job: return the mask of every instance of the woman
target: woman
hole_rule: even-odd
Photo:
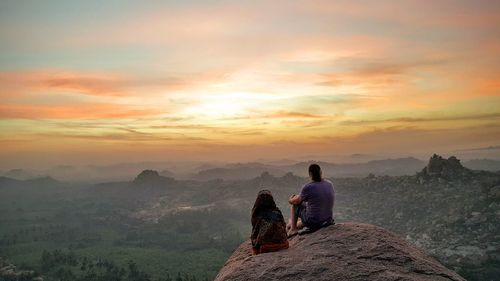
[[[289,246],[287,239],[286,225],[282,213],[277,207],[270,191],[266,190],[263,190],[258,193],[252,212],[251,222],[252,224],[252,232],[251,236],[252,246],[252,254],[255,255],[262,253],[277,251],[288,248]]]

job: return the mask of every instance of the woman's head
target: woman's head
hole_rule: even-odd
[[[271,192],[268,190],[261,190],[258,194],[252,210],[252,224],[254,225],[256,221],[256,216],[260,213],[267,211],[273,210],[277,208],[273,197]]]
[[[257,206],[257,208],[266,209],[272,209],[276,208],[276,205],[273,197],[271,192],[268,190],[262,190],[258,193],[254,206],[254,210]]]
[[[322,172],[320,166],[317,164],[311,164],[308,169],[309,173],[310,176],[313,181],[318,182],[322,181]]]

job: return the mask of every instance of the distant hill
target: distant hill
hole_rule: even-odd
[[[375,160],[361,162],[362,157],[358,157],[359,163],[338,163],[312,160],[299,162],[292,160],[285,159],[269,162],[230,163],[232,164],[189,162],[191,163],[157,162],[124,163],[105,166],[75,166],[61,165],[45,169],[35,170],[18,168],[0,172],[0,176],[21,180],[39,178],[45,175],[67,182],[94,183],[114,181],[128,181],[134,175],[146,169],[156,170],[160,176],[179,179],[192,179],[200,181],[205,181],[217,179],[230,180],[245,180],[255,178],[266,172],[274,176],[280,177],[289,172],[302,177],[308,177],[307,167],[312,163],[319,163],[326,177],[364,177],[370,174],[395,176],[408,175],[413,175],[421,170],[427,162],[411,157]],[[463,166],[472,170],[500,171],[500,160],[488,159],[475,159],[462,162]]]
[[[171,178],[163,176],[160,175],[157,171],[153,170],[145,170],[138,174],[132,183],[132,185],[137,186],[160,186],[168,184],[173,182],[174,180]]]
[[[97,197],[114,198],[122,199],[128,202],[133,202],[137,203],[146,202],[154,198],[168,194],[170,192],[174,192],[177,185],[175,179],[168,177],[164,177],[154,170],[144,170],[136,176],[133,181],[114,182],[110,182],[97,184],[90,188],[89,191],[92,195]]]
[[[313,163],[318,163],[326,175],[339,177],[352,176],[366,176],[371,173],[377,175],[389,175],[393,176],[404,175],[410,175],[415,173],[421,169],[421,167],[425,165],[425,162],[415,158],[409,157],[405,158],[390,159],[378,160],[374,160],[364,163],[353,163],[339,164],[324,162],[317,162],[311,161],[298,163],[287,167],[282,168],[301,176],[307,176],[308,172],[307,171],[308,166]]]
[[[250,179],[258,176],[264,172],[267,172],[275,176],[282,176],[289,172],[304,177],[308,176],[308,168],[310,164],[315,163],[320,165],[326,176],[345,177],[363,177],[369,174],[398,176],[399,175],[412,175],[419,171],[425,166],[425,162],[415,158],[409,157],[393,159],[375,160],[364,163],[352,163],[340,164],[324,162],[309,161],[286,165],[276,165],[257,163],[244,163],[232,164],[221,167],[208,169],[200,171],[190,178],[200,180],[211,180],[216,179],[233,180]]]
[[[40,176],[24,169],[12,169],[3,173],[3,176],[15,179],[22,180],[31,179],[36,177],[40,177]]]
[[[10,187],[18,185],[22,183],[22,181],[20,180],[15,179],[3,176],[0,176],[0,188],[3,187]]]
[[[172,172],[168,170],[163,170],[159,172],[159,176],[160,175],[164,177],[174,178],[175,177],[175,173]]]
[[[427,162],[421,160],[413,157],[391,159],[373,160],[367,162],[357,163],[335,163],[319,161],[306,161],[289,164],[283,164],[282,160],[275,164],[253,163],[242,163],[230,164],[220,167],[213,167],[201,170],[187,177],[201,181],[218,179],[231,180],[244,180],[257,177],[266,172],[278,177],[290,172],[296,175],[304,177],[308,177],[308,166],[314,162],[320,165],[325,175],[329,177],[364,177],[370,174],[379,175],[399,176],[406,175],[413,175],[421,171],[422,167],[426,166]],[[473,170],[500,171],[500,160],[478,159],[463,162],[463,166]]]
[[[475,159],[471,160],[462,162],[464,166],[470,169],[475,170],[496,171],[500,171],[500,160],[486,159]]]
[[[25,180],[21,180],[10,178],[11,177],[0,176],[0,188],[5,187],[33,187],[41,189],[48,187],[60,186],[61,182],[58,181],[51,177],[42,177],[31,179]]]
[[[200,171],[196,174],[192,176],[193,179],[200,180],[211,180],[215,179],[234,180],[249,179],[254,178],[260,175],[265,172],[267,172],[276,176],[280,176],[285,175],[287,171],[278,167],[272,165],[268,165],[260,163],[247,163],[243,164],[237,163],[239,164],[232,164],[219,168],[213,168],[205,170]]]

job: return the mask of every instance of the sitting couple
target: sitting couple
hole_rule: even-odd
[[[251,220],[252,226],[251,240],[252,244],[252,250],[254,255],[267,252],[271,252],[289,248],[288,238],[298,234],[299,230],[312,231],[333,223],[333,208],[335,195],[333,185],[331,182],[322,178],[322,173],[319,165],[313,164],[309,166],[309,174],[312,181],[308,184],[304,185],[299,195],[292,195],[288,201],[291,206],[291,217],[287,225],[282,214],[276,204],[270,191],[266,190],[260,191],[253,207]]]

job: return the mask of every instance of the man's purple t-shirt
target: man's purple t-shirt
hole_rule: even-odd
[[[323,180],[320,182],[312,182],[307,184],[303,186],[300,196],[305,203],[306,207],[306,224],[320,224],[326,221],[333,219],[333,208],[334,204],[335,196],[334,188],[332,182],[328,180]]]

